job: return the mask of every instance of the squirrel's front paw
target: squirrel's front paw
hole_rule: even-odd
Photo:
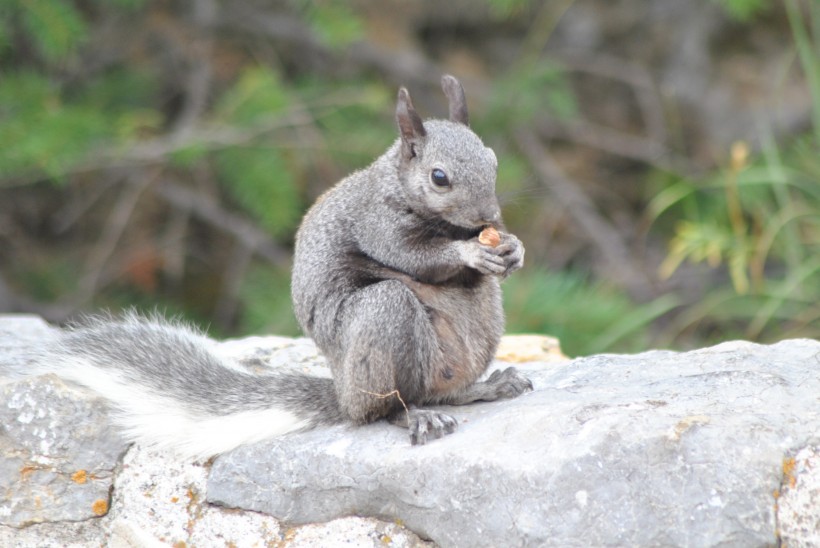
[[[515,235],[507,233],[499,233],[500,241],[498,245],[494,246],[486,244],[482,244],[478,238],[464,242],[461,249],[462,258],[467,266],[475,269],[484,274],[497,275],[505,277],[523,266],[525,249],[522,243]]]
[[[523,244],[515,235],[508,233],[501,233],[501,243],[494,249],[505,262],[505,269],[502,276],[506,277],[513,272],[523,267],[525,250]]]
[[[444,435],[453,433],[457,426],[457,421],[449,415],[437,411],[425,409],[410,409],[408,412],[408,426],[412,445],[423,445],[429,440],[441,438]]]
[[[460,252],[462,260],[467,266],[479,271],[483,274],[496,275],[503,275],[507,269],[507,262],[494,247],[481,244],[476,237],[475,239],[461,242]]]

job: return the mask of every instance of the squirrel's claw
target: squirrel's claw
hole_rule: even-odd
[[[440,438],[446,435],[454,432],[457,426],[457,421],[451,416],[437,411],[425,409],[410,409],[408,412],[408,426],[412,445],[424,445],[427,441]]]

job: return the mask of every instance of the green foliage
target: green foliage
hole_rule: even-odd
[[[725,10],[729,16],[739,21],[745,22],[749,21],[770,7],[770,3],[765,0],[713,0]]]
[[[385,109],[378,106],[377,102],[365,102],[358,104],[352,104],[328,113],[318,121],[329,153],[334,160],[346,170],[359,169],[367,165],[387,149],[399,135],[391,119],[385,116]]]
[[[290,99],[286,89],[280,81],[276,73],[266,68],[255,66],[243,71],[235,85],[222,96],[216,109],[216,114],[226,122],[246,126],[250,126],[261,123],[270,117],[279,115],[290,105]]]
[[[768,6],[766,0],[716,0],[726,11],[730,15],[740,21],[748,21],[765,10]]]
[[[649,339],[649,327],[654,320],[678,305],[674,297],[668,296],[660,298],[648,304],[636,306],[627,296],[615,289],[570,272],[549,272],[530,268],[517,273],[503,284],[505,309],[508,319],[507,332],[530,333],[549,333],[560,340],[565,353],[572,356],[583,355],[604,351],[638,351],[646,347]]]
[[[686,259],[696,262],[707,261],[712,267],[727,263],[734,292],[720,291],[690,312],[681,325],[687,326],[719,320],[728,325],[734,322],[744,325],[742,335],[754,339],[772,339],[789,332],[815,336],[819,334],[820,270],[820,168],[816,152],[820,146],[820,81],[818,77],[820,58],[798,10],[797,2],[786,0],[786,7],[802,66],[810,83],[814,109],[814,134],[797,141],[783,152],[765,128],[761,129],[763,147],[759,157],[749,158],[745,144],[737,143],[732,149],[729,164],[724,172],[700,185],[696,182],[683,179],[661,191],[649,205],[654,220],[672,208],[684,216],[671,242],[670,253],[663,267],[664,274],[670,274]],[[809,4],[809,16],[820,21],[820,4]]]
[[[96,216],[88,226],[106,227],[107,207],[120,197],[123,177],[141,177],[149,183],[134,205],[136,213],[124,233],[139,232],[137,240],[157,251],[156,294],[124,276],[113,283],[107,270],[94,305],[152,307],[150,303],[165,297],[164,307],[202,321],[211,312],[208,298],[226,294],[220,263],[226,255],[201,251],[215,241],[230,242],[232,237],[192,214],[188,221],[168,221],[168,205],[156,191],[166,179],[180,185],[196,180],[206,192],[212,180],[228,199],[221,206],[252,219],[286,246],[312,196],[354,169],[366,166],[397,138],[392,115],[396,92],[382,71],[365,64],[363,68],[311,75],[296,55],[253,32],[239,40],[214,34],[207,60],[212,69],[204,107],[193,126],[177,133],[178,114],[187,105],[185,63],[191,60],[189,3],[151,3],[150,18],[145,0],[0,0],[0,186],[60,182],[88,207],[76,215]],[[669,237],[669,254],[661,270],[669,276],[688,261],[720,269],[722,285],[694,305],[681,306],[673,296],[638,305],[612,287],[574,273],[551,273],[529,267],[503,284],[510,331],[546,332],[559,336],[569,354],[640,350],[648,346],[738,337],[819,336],[820,303],[820,69],[817,52],[818,4],[784,0],[795,43],[795,61],[806,75],[814,98],[814,134],[780,147],[761,129],[763,148],[701,179],[658,172],[648,214],[657,235]],[[498,186],[509,226],[518,231],[545,206],[543,200],[526,199],[532,167],[516,151],[512,134],[544,115],[565,119],[578,115],[575,94],[562,66],[544,59],[545,44],[572,1],[486,0],[478,6],[491,12],[491,21],[529,22],[526,34],[515,43],[519,58],[500,74],[494,68],[485,93],[468,91],[470,99],[483,102],[473,113],[473,125],[499,156]],[[243,279],[238,303],[240,330],[297,334],[288,292],[288,273],[255,264]],[[300,19],[335,55],[366,35],[362,7],[340,0],[290,0],[270,8]],[[76,273],[88,267],[75,249],[65,254],[34,254],[3,272],[23,294],[45,301],[59,300],[77,289]],[[87,55],[105,42],[94,27],[106,14],[120,16],[124,9],[134,18],[134,41],[108,55]],[[746,22],[770,7],[764,0],[714,0],[736,19]],[[196,250],[173,266],[163,265],[162,247],[175,235]],[[153,57],[158,44],[168,48],[165,55]],[[37,237],[48,238],[45,220]],[[184,229],[172,228],[173,222],[190,222]]]
[[[271,146],[260,144],[254,145],[225,147],[214,155],[219,179],[241,207],[252,214],[273,235],[284,236],[291,232],[299,220],[301,204],[291,167],[282,153]],[[273,71],[260,67],[252,67],[244,71],[234,86],[226,92],[217,105],[216,114],[223,124],[252,128],[271,124],[276,125],[286,114],[291,103],[288,91]],[[205,150],[194,142],[177,154],[177,161],[194,163]]]
[[[158,76],[147,68],[136,66],[128,69],[116,67],[100,74],[95,78],[87,80],[84,86],[72,88],[67,96],[69,100],[92,104],[98,109],[115,117],[126,113],[145,110],[154,103],[160,94],[159,89]]]
[[[577,106],[574,94],[565,76],[562,68],[557,64],[539,59],[535,62],[516,65],[495,81],[486,107],[486,114],[480,119],[480,127],[487,128],[488,133],[496,133],[500,130],[509,130],[526,123],[531,123],[534,117],[545,111],[561,119],[567,119],[577,115]]]
[[[522,11],[533,4],[533,0],[486,0],[486,2],[489,6],[492,14],[501,19],[504,19]]]
[[[242,300],[244,304],[241,320],[241,331],[245,333],[273,333],[284,336],[295,336],[301,333],[293,313],[290,298],[290,273],[286,271],[279,271],[268,268],[255,268],[250,271],[241,288]]]
[[[0,173],[12,176],[17,175],[44,174],[59,180],[68,172],[80,165],[95,146],[109,136],[108,120],[100,110],[89,105],[64,103],[58,87],[44,77],[32,72],[6,73],[0,89]]]
[[[782,152],[767,133],[763,132],[763,150],[759,156],[750,158],[745,143],[733,145],[728,168],[703,182],[681,178],[658,193],[649,205],[650,218],[655,221],[672,211],[682,218],[677,224],[667,259],[661,267],[661,274],[668,277],[686,260],[706,263],[713,268],[726,265],[732,285],[731,292],[720,288],[702,302],[693,307],[676,322],[679,334],[698,325],[719,326],[717,338],[735,335],[756,340],[774,340],[790,334],[815,337],[820,333],[820,226],[820,171],[817,160],[818,143],[814,136],[804,137]]]
[[[29,39],[44,61],[51,64],[59,63],[71,58],[88,39],[89,25],[75,1],[69,0],[1,0],[0,5],[0,54],[10,46],[13,31],[12,22],[17,20],[21,22],[25,37]],[[144,4],[146,0],[95,0],[100,7],[111,5],[116,8],[137,9]]]
[[[305,16],[310,26],[325,43],[331,46],[337,47],[346,45],[360,39],[363,35],[363,22],[347,2],[340,0],[303,0]]]
[[[697,332],[701,338],[716,340],[740,336],[754,340],[775,340],[785,337],[820,337],[820,183],[820,165],[817,152],[820,147],[820,61],[816,40],[807,27],[820,20],[820,4],[810,2],[804,12],[796,0],[786,0],[785,5],[801,66],[809,83],[813,103],[812,133],[784,147],[777,145],[767,128],[760,127],[762,147],[758,155],[750,156],[745,143],[733,145],[727,167],[719,173],[700,181],[684,178],[672,181],[654,197],[649,206],[650,218],[657,222],[667,215],[677,215],[683,219],[677,225],[662,272],[668,276],[685,260],[704,262],[713,268],[726,266],[732,286],[718,288],[675,319],[663,336],[670,341]],[[757,3],[737,1],[738,6],[754,7]]]
[[[13,279],[20,287],[24,288],[26,294],[36,299],[47,302],[58,298],[63,294],[69,294],[77,289],[77,278],[78,266],[77,261],[70,258],[55,255],[47,257],[41,255],[30,257],[25,261],[18,261],[13,265],[12,272]]]
[[[277,150],[265,147],[251,148],[232,147],[218,152],[215,156],[220,180],[239,205],[249,212],[271,233],[278,236],[287,235],[295,229],[301,214],[301,202],[293,180],[292,172],[282,154]]]
[[[26,29],[40,52],[47,61],[54,62],[61,60],[73,53],[87,37],[87,25],[78,11],[70,1],[62,0],[29,0],[18,4],[18,9],[22,10],[21,16]]]
[[[800,3],[796,0],[784,0],[788,17],[798,54],[801,66],[809,84],[813,99],[812,104],[812,119],[815,137],[820,144],[820,55],[818,55],[818,44],[816,40],[820,40],[820,36],[811,36],[807,25],[815,24],[813,31],[817,32],[816,26],[820,20],[820,5],[815,1],[809,3],[809,22],[805,21],[800,8]]]
[[[815,266],[820,249],[820,195],[816,181],[820,178],[820,172],[810,176],[808,171],[793,169],[807,166],[800,161],[801,154],[790,153],[783,160],[793,167],[777,166],[772,164],[779,155],[773,149],[736,174],[730,170],[701,187],[685,179],[663,190],[650,204],[649,209],[656,216],[671,210],[684,218],[676,226],[668,257],[661,268],[662,275],[669,276],[685,260],[704,262],[714,268],[726,264],[735,295],[760,304],[750,319],[742,298],[726,300],[737,308],[737,319],[744,318],[751,322],[744,336],[754,338],[761,335],[763,327],[783,309],[792,309],[801,302],[807,303],[820,301],[820,273]],[[732,309],[725,307],[718,312],[724,316],[731,313]],[[768,319],[758,315],[764,311]]]
[[[524,181],[530,176],[529,167],[521,156],[510,150],[500,149],[494,150],[497,156],[500,156],[498,167],[497,180],[497,186],[498,192],[503,198],[504,193],[522,190]]]

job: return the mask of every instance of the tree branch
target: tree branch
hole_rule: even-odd
[[[537,136],[531,130],[523,129],[515,134],[516,144],[535,170],[541,184],[548,188],[574,222],[603,257],[610,277],[634,298],[640,301],[648,301],[653,295],[652,282],[645,272],[634,266],[635,259],[615,227],[598,213],[592,201],[587,197],[576,183],[570,180],[544,149]]]

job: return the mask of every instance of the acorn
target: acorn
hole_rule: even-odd
[[[501,240],[500,235],[496,229],[491,226],[486,226],[481,232],[478,237],[480,243],[491,247],[495,247],[499,245]]]

